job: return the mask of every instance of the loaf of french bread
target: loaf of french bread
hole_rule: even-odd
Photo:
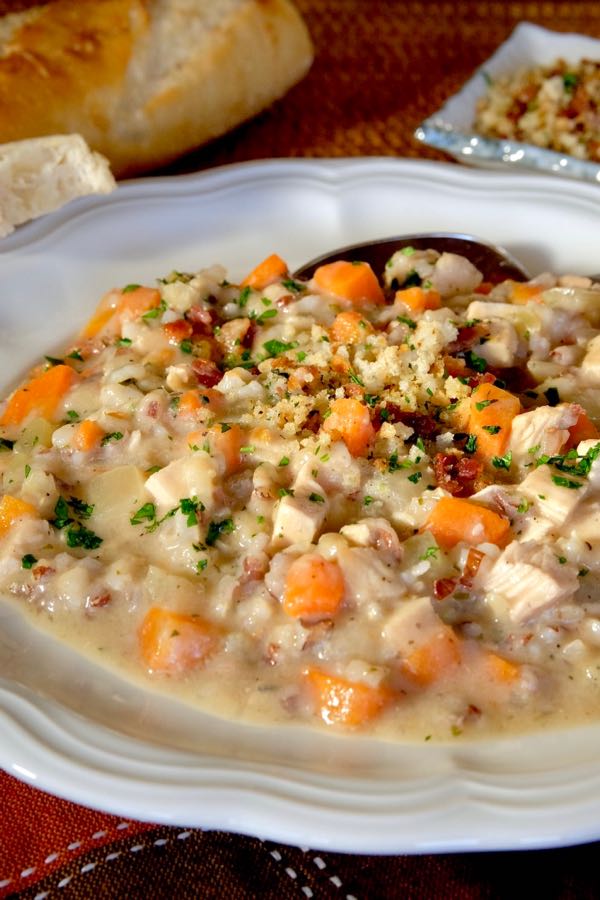
[[[52,0],[0,17],[0,143],[47,135],[77,133],[108,159],[115,177],[134,175],[158,167],[220,135],[267,107],[305,75],[313,59],[313,49],[306,26],[291,0]]]

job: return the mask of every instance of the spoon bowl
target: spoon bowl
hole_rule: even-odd
[[[378,276],[384,271],[386,263],[395,252],[406,247],[412,247],[416,250],[433,249],[440,253],[449,252],[464,256],[483,273],[484,280],[495,284],[507,279],[518,281],[527,281],[530,277],[522,265],[504,249],[478,239],[470,235],[457,233],[421,233],[376,240],[369,242],[349,245],[323,255],[308,262],[294,272],[294,277],[310,279],[319,266],[339,260],[368,262]]]

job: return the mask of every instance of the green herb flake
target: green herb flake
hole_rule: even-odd
[[[142,314],[141,319],[148,320],[158,318],[161,314],[167,310],[167,305],[165,301],[161,300],[158,306],[155,307]]]
[[[191,354],[193,351],[193,345],[192,341],[188,339],[185,339],[180,342],[179,346],[181,351],[186,354]]]
[[[90,518],[94,509],[94,504],[88,504],[76,497],[70,497],[68,501],[68,505],[77,516],[84,519]]]
[[[560,487],[564,487],[570,489],[579,489],[583,486],[582,482],[575,481],[564,476],[552,475],[552,479],[553,483]]]
[[[25,554],[21,560],[21,565],[23,569],[31,569],[36,562],[38,561],[36,557],[31,554]]]
[[[203,571],[207,568],[208,564],[208,559],[204,558],[197,562],[196,567],[197,572],[199,573]]]
[[[437,555],[440,548],[436,545],[432,545],[426,549],[424,553],[420,556],[420,560],[424,561],[430,559],[437,559]]]
[[[325,498],[319,494],[315,492],[313,492],[309,494],[309,498],[308,499],[312,502],[319,503],[323,503],[325,502]]]
[[[62,358],[58,358],[45,355],[45,359],[49,365],[51,367],[64,364],[64,360]]]
[[[278,488],[278,495],[281,497],[290,496],[294,497],[294,490],[283,487]]]
[[[305,290],[305,286],[303,284],[292,279],[284,279],[281,281],[281,285],[288,290],[297,293],[299,293]]]
[[[101,446],[104,446],[111,442],[115,442],[121,440],[123,437],[123,433],[119,432],[112,432],[107,434],[102,438],[101,442]]]
[[[499,433],[501,431],[501,427],[498,425],[483,425],[482,429],[492,435]]]
[[[504,469],[509,470],[511,466],[512,462],[512,451],[508,451],[503,457],[497,456],[492,457],[492,464],[495,468],[500,469]]]
[[[255,452],[255,447],[252,445],[248,445],[240,448],[240,453],[246,454],[250,454]]]
[[[227,518],[218,522],[212,521],[209,523],[205,540],[206,546],[213,546],[221,535],[233,533],[234,527],[234,523],[232,518]]]
[[[285,457],[282,457],[278,464],[279,467],[284,467],[288,465],[290,461],[288,457],[284,456]]]
[[[68,528],[66,532],[66,539],[67,545],[71,548],[80,547],[84,549],[91,550],[97,549],[103,541],[99,536],[79,523],[75,523]]]
[[[487,369],[487,363],[485,359],[479,356],[472,351],[468,350],[464,355],[465,361],[470,368],[479,373],[484,373]]]
[[[73,359],[79,361],[84,361],[83,357],[78,349],[76,349],[67,355],[67,358]]]
[[[66,500],[62,497],[59,497],[55,505],[54,512],[55,518],[50,522],[54,527],[60,530],[73,522]]]
[[[473,434],[469,434],[464,448],[465,452],[471,454],[475,453],[477,448],[477,436]]]
[[[0,452],[7,452],[12,451],[13,447],[14,447],[15,441],[4,438],[0,438]]]
[[[77,421],[80,417],[79,413],[77,411],[73,410],[68,410],[67,413],[67,418],[72,421]]]
[[[249,286],[245,286],[240,292],[237,303],[240,308],[244,308],[247,304],[251,293],[251,289]]]
[[[494,401],[491,400],[485,400],[477,402],[476,403],[476,410],[481,411],[488,406]]]
[[[31,472],[31,467],[29,464],[25,464],[24,471],[25,479],[27,479]]]
[[[298,345],[297,341],[291,342],[286,342],[275,339],[264,342],[263,346],[267,353],[272,357],[276,357],[290,350],[295,349]]]
[[[118,339],[115,342],[117,346],[130,346],[132,343],[132,339],[122,337]]]
[[[411,318],[407,316],[401,316],[397,316],[397,320],[405,325],[412,330],[416,329],[417,323]]]
[[[409,481],[415,484],[422,478],[422,473],[420,472],[416,472],[412,474],[408,476],[407,476]]]
[[[133,284],[133,283],[127,285],[121,289],[121,293],[129,293],[137,290],[142,286],[139,284]]]
[[[156,518],[156,508],[154,504],[149,502],[142,506],[135,512],[134,516],[130,518],[130,523],[133,525],[141,524],[145,521],[153,522]]]

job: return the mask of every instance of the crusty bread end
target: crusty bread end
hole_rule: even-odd
[[[0,237],[7,235],[18,225],[59,208],[75,198],[90,194],[102,194],[111,192],[116,185],[107,160],[98,153],[91,151],[84,139],[78,134],[56,135],[17,141],[0,145]]]

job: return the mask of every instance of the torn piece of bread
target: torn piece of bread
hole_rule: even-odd
[[[136,174],[160,166],[220,135],[269,106],[305,75],[314,57],[311,41],[301,16],[289,0],[63,0],[51,0],[20,12],[0,16],[0,143],[47,134],[80,133],[91,147],[108,158],[116,178]]]
[[[0,237],[6,236],[18,225],[57,209],[73,199],[84,195],[110,193],[116,186],[108,162],[103,156],[91,150],[79,134],[57,135],[8,143],[0,146]]]

